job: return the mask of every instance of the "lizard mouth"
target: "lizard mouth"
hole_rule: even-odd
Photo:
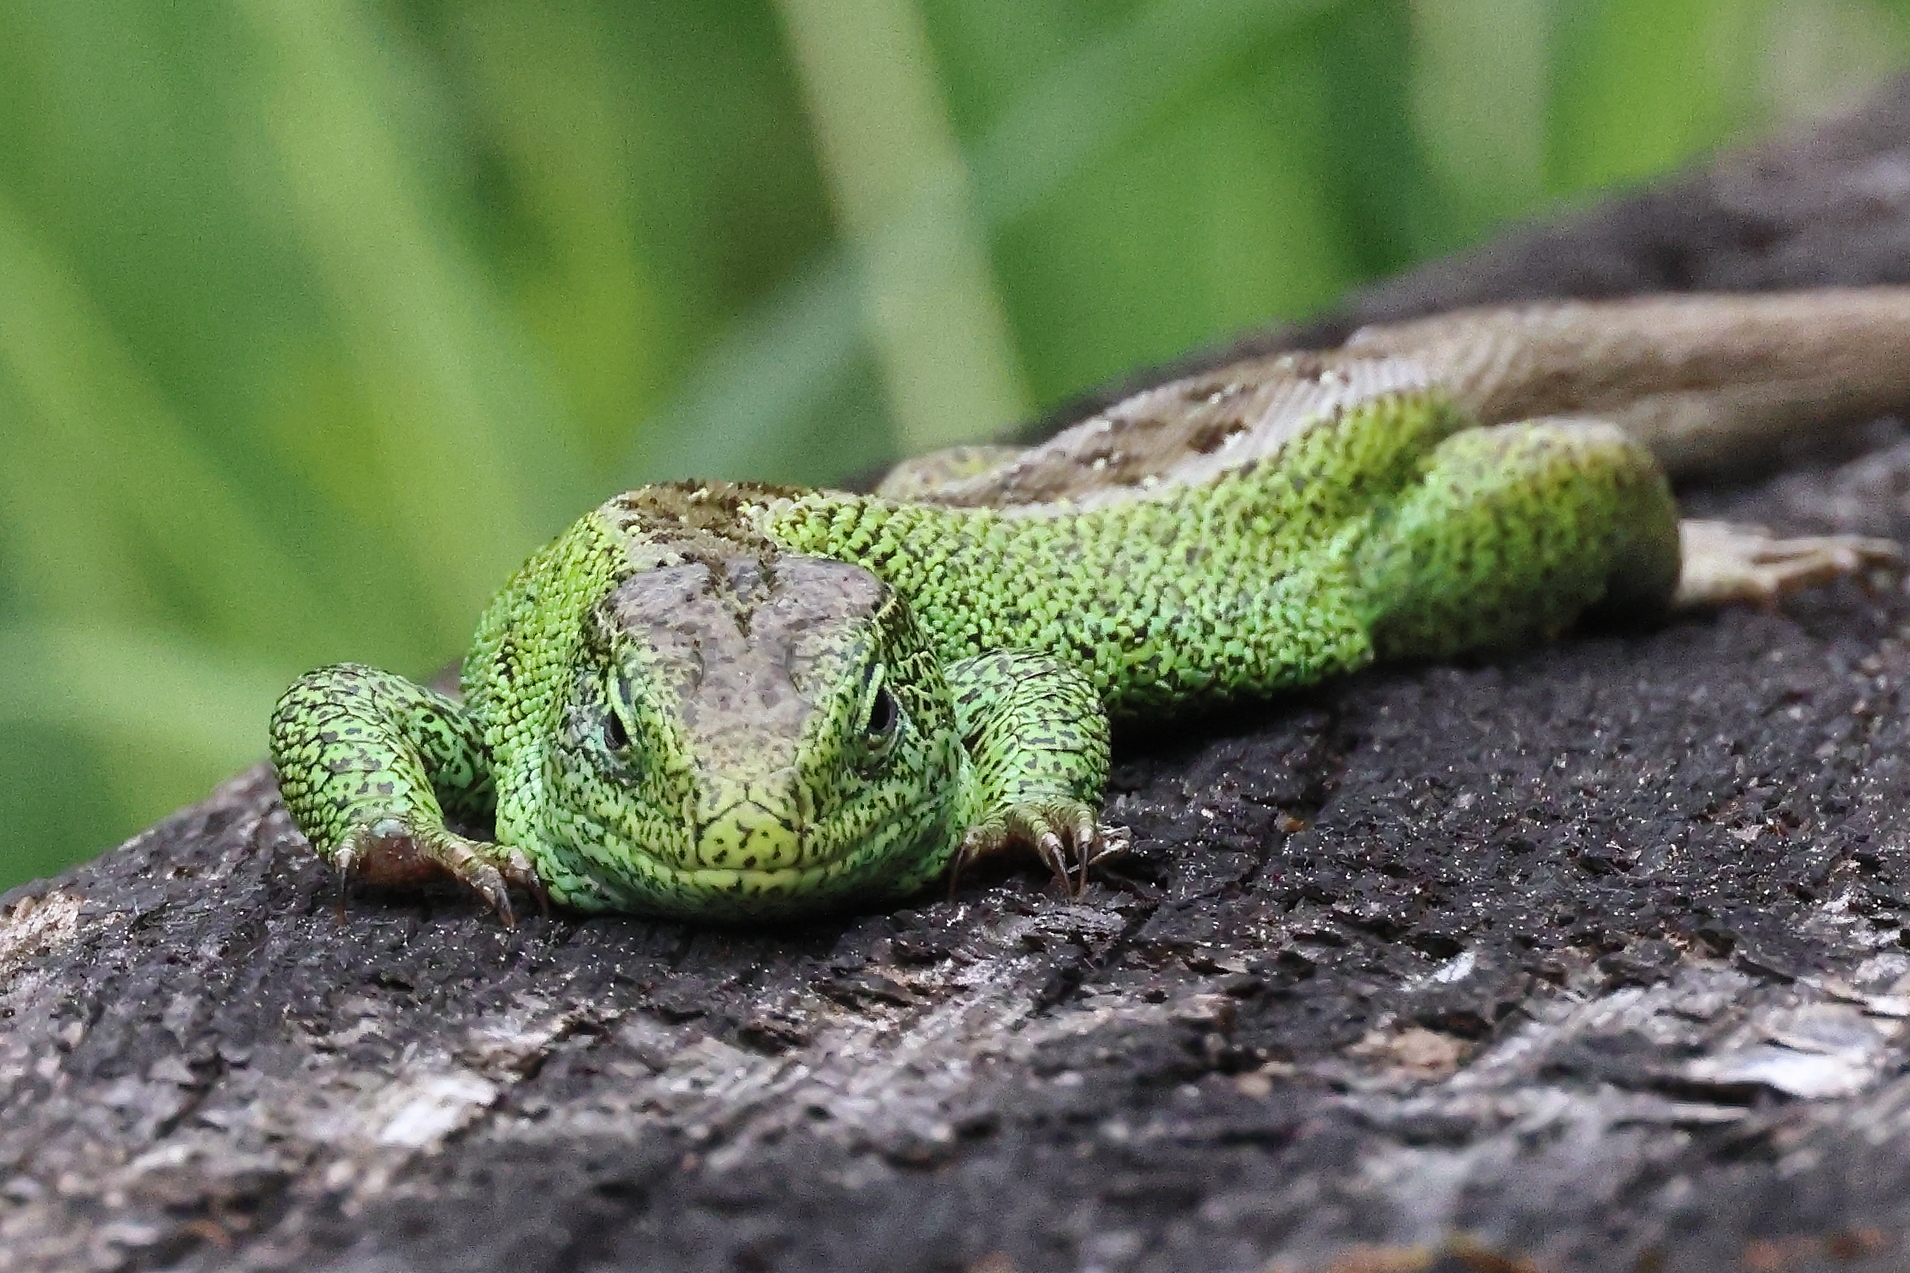
[[[868,874],[869,862],[851,851],[830,854],[795,814],[783,810],[794,801],[769,799],[760,789],[711,793],[704,806],[714,811],[697,821],[684,855],[642,854],[642,871],[659,897],[692,899],[695,910],[685,905],[684,914],[705,915],[711,906],[725,906],[759,914],[784,908],[813,907],[817,898],[854,890],[860,876]]]
[[[925,847],[951,838],[940,833],[892,840],[885,836],[845,843],[823,856],[830,846],[777,823],[781,834],[765,835],[760,827],[746,840],[747,854],[735,839],[709,840],[699,834],[695,842],[697,855],[686,860],[638,850],[619,853],[622,903],[630,910],[695,919],[755,919],[814,912],[912,890],[942,871],[949,855]]]
[[[883,869],[851,856],[811,865],[755,869],[735,867],[681,867],[645,855],[633,864],[639,867],[624,900],[631,910],[690,919],[760,919],[809,913],[835,905],[849,904],[867,894],[889,892]]]
[[[664,867],[660,874],[677,887],[703,895],[721,895],[742,898],[797,894],[807,895],[841,873],[847,864],[845,860],[811,866],[764,869],[703,867],[699,868]]]

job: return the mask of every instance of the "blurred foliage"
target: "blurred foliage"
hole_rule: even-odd
[[[486,596],[533,545],[612,490],[685,473],[828,482],[912,447],[980,434],[1101,380],[1257,323],[1307,314],[1355,283],[1471,241],[1497,222],[1609,184],[1643,178],[1772,122],[1849,104],[1910,50],[1910,0],[702,0],[148,0],[16,0],[0,20],[0,884],[48,871],[106,845],[260,755],[269,702],[303,668],[348,657],[427,676],[458,653]]]

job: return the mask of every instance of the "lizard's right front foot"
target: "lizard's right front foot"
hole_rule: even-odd
[[[1891,540],[1844,535],[1780,539],[1761,527],[1686,518],[1679,523],[1682,564],[1674,605],[1682,609],[1748,601],[1768,605],[1785,593],[1874,568],[1902,568],[1903,550]]]
[[[510,846],[466,839],[443,829],[419,829],[402,816],[389,816],[356,826],[330,855],[331,862],[347,880],[355,876],[375,885],[404,886],[424,883],[447,874],[478,893],[508,928],[515,925],[508,887],[514,884],[534,897],[541,913],[548,914],[549,895],[527,854]]]

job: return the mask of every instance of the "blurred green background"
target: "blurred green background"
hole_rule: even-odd
[[[0,885],[91,855],[261,755],[271,700],[302,669],[346,657],[426,676],[457,655],[484,600],[529,549],[611,491],[691,473],[815,482],[836,479],[898,454],[988,432],[1112,376],[1271,319],[1304,316],[1356,283],[1473,241],[1499,222],[1662,171],[1750,132],[1851,104],[1910,54],[1910,0],[641,0],[14,0],[0,15]]]

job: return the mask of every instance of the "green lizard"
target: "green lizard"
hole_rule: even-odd
[[[343,872],[390,884],[449,874],[474,888],[509,923],[511,885],[576,908],[732,920],[899,899],[972,857],[1027,845],[1070,883],[1122,839],[1097,817],[1112,718],[1142,718],[1297,686],[1380,659],[1432,658],[1553,637],[1593,606],[1647,614],[1670,604],[1762,596],[1894,558],[1893,544],[1844,538],[1783,541],[1724,527],[1681,526],[1653,445],[1675,464],[1799,423],[1878,411],[1910,399],[1910,288],[1754,298],[1681,298],[1480,311],[1359,333],[1342,351],[1255,359],[1147,391],[1029,451],[962,450],[899,469],[874,496],[718,481],[646,487],[611,498],[530,559],[486,610],[462,669],[462,703],[391,674],[348,663],[311,672],[286,691],[271,722],[272,753],[288,810],[320,854]],[[495,826],[494,842],[453,831],[454,826]]]

